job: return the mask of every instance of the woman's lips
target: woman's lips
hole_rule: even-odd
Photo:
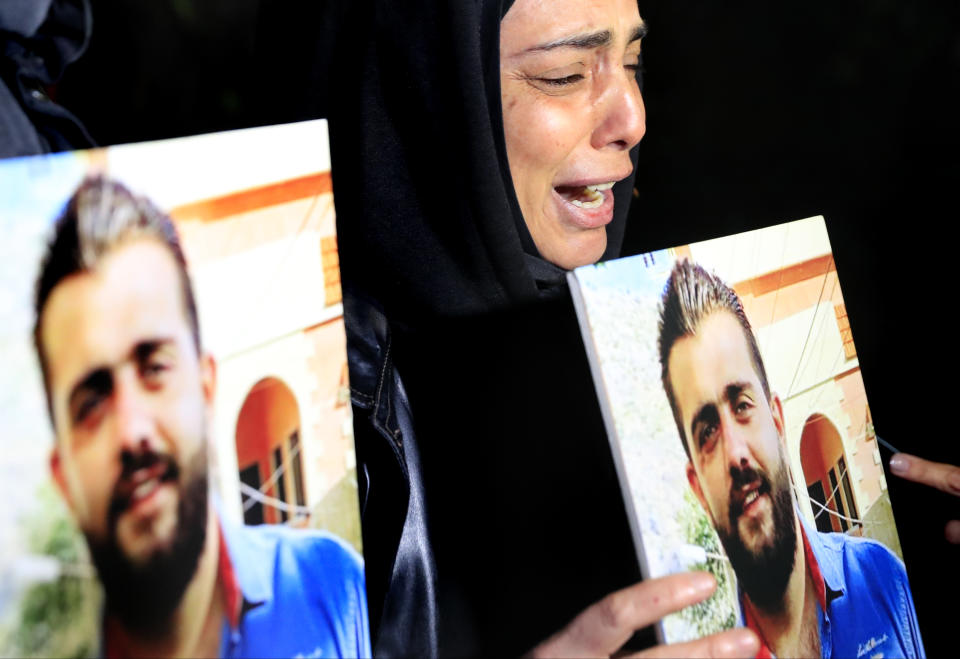
[[[590,186],[557,186],[553,188],[553,199],[563,223],[587,230],[602,228],[613,220],[614,200],[612,190],[613,183]]]

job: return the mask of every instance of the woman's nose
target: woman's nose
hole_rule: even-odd
[[[591,140],[592,146],[597,149],[610,148],[627,151],[639,143],[645,133],[645,108],[640,90],[632,71],[624,68],[622,75],[610,75],[610,83],[597,100],[599,112],[598,123]]]

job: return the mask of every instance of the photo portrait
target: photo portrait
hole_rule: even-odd
[[[173,647],[188,655],[210,650],[223,656],[355,656],[369,652],[357,482],[337,244],[325,121],[314,121],[0,162],[0,214],[9,256],[3,260],[0,417],[7,446],[0,463],[5,501],[0,518],[0,654],[16,656],[117,656]],[[188,636],[193,618],[207,623]]]
[[[669,643],[745,624],[757,631],[767,649],[786,656],[834,651],[919,656],[923,654],[877,439],[824,220],[816,217],[768,228],[580,268],[570,278],[643,569],[649,578],[696,568],[712,572],[720,587],[711,599],[665,619],[661,633]],[[808,578],[820,610],[835,618],[833,635],[816,634],[816,608],[808,610],[805,638],[783,638],[768,619],[782,620],[795,601],[803,602]],[[876,624],[870,627],[867,602],[890,601],[893,612],[877,611]],[[844,624],[855,603],[860,612],[859,624]],[[854,584],[840,566],[861,576]],[[905,614],[894,602],[909,601]]]

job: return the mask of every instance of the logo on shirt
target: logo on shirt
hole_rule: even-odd
[[[321,647],[316,647],[313,651],[308,654],[298,653],[294,659],[315,659],[323,656],[323,652]]]
[[[885,632],[880,638],[873,637],[863,643],[858,644],[858,651],[857,655],[858,659],[889,639]],[[871,659],[882,659],[883,655],[882,653],[878,653],[871,655]]]

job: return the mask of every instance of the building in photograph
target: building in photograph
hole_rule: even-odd
[[[360,538],[352,428],[333,201],[329,170],[177,206],[170,212],[181,234],[197,294],[204,343],[217,360],[216,437],[219,486],[228,511],[250,524],[277,523],[326,528],[349,540],[359,549]]]

